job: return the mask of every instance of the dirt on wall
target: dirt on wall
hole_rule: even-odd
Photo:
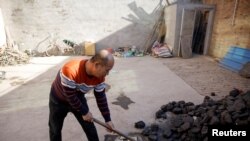
[[[243,48],[249,48],[250,50],[250,14],[249,16],[250,10],[250,1],[248,0],[219,0],[221,1],[213,0],[204,0],[203,2],[206,4],[214,4],[216,5],[216,9],[214,22],[213,29],[211,44],[209,50],[209,55],[219,58],[222,58],[227,52],[230,46],[237,46]]]
[[[21,50],[32,49],[36,48],[38,44],[49,36],[53,36],[52,39],[61,41],[65,39],[78,43],[86,41],[95,42],[97,51],[100,49],[110,47],[114,48],[125,47],[134,45],[137,47],[142,48],[153,26],[156,19],[158,19],[159,12],[163,7],[165,1],[149,1],[139,0],[133,1],[129,0],[117,1],[110,0],[100,1],[87,0],[83,1],[75,0],[68,1],[56,0],[45,0],[41,1],[37,0],[0,0],[0,7],[2,11],[5,24],[8,28],[13,39]],[[44,43],[39,46],[39,49],[43,50],[47,48],[48,44]]]

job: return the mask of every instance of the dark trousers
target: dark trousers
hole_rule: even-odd
[[[57,99],[53,93],[53,89],[50,93],[49,106],[50,111],[49,114],[49,125],[50,141],[61,141],[62,139],[61,131],[62,129],[64,120],[68,112],[72,112],[80,124],[86,135],[89,141],[99,141],[98,135],[94,123],[85,121],[83,119],[81,113],[78,112],[73,110],[69,105],[62,102]]]

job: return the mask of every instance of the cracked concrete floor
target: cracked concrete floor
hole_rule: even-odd
[[[165,104],[171,101],[177,101],[181,100],[190,101],[198,104],[202,102],[203,98],[197,91],[190,86],[182,79],[168,68],[161,60],[147,56],[143,57],[117,58],[115,65],[105,82],[110,86],[107,92],[107,96],[113,122],[116,128],[125,133],[134,132],[138,132],[142,131],[134,128],[134,123],[141,120],[145,121],[148,124],[154,122],[155,112],[159,109],[161,105]],[[3,67],[0,69],[6,71],[6,80],[2,80],[0,84],[0,140],[11,141],[18,139],[20,141],[44,141],[49,140],[48,117],[48,100],[50,85],[63,62],[74,57],[45,57],[43,58],[33,58],[30,64],[10,67]],[[69,113],[65,120],[62,134],[63,140],[77,141],[86,139],[85,135],[80,126],[77,122],[73,115]],[[102,121],[103,119],[98,109],[92,93],[91,92],[86,95],[90,109],[94,116]],[[104,140],[104,136],[108,134],[104,128],[96,125],[98,132],[101,141]],[[118,103],[125,99],[125,104]],[[22,82],[13,84],[17,80]]]

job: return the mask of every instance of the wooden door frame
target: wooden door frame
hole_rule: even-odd
[[[203,55],[207,55],[208,54],[208,50],[211,42],[212,32],[214,20],[216,6],[214,5],[197,4],[185,4],[183,5],[182,5],[178,8],[181,8],[181,11],[188,10],[195,10],[199,9],[206,10],[209,12],[208,19],[208,23],[207,25],[205,38],[204,45]],[[181,30],[180,30],[178,34],[176,35],[179,35],[179,39],[177,44],[178,46],[178,51],[180,48],[180,46],[179,46]],[[183,22],[181,19],[181,24],[180,25],[184,24],[182,22]],[[182,19],[182,18],[183,15],[180,17],[178,17]],[[183,12],[181,13],[183,14]],[[179,54],[178,55],[179,57]]]
[[[193,10],[195,12],[194,17],[194,22],[192,26],[194,26],[191,28],[193,28],[192,34],[191,38],[192,37],[193,40],[194,27],[196,17],[195,18],[196,12],[197,11],[193,9],[189,9],[183,8],[182,11],[182,15],[180,28],[179,39],[178,55],[179,57],[180,55],[181,50],[180,52],[181,49],[181,43],[183,35],[182,31],[183,33],[183,24],[185,12],[187,10]],[[192,43],[191,41],[191,45],[192,47]]]

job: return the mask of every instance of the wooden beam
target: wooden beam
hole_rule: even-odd
[[[170,5],[169,1],[167,0],[166,1],[167,5]]]

